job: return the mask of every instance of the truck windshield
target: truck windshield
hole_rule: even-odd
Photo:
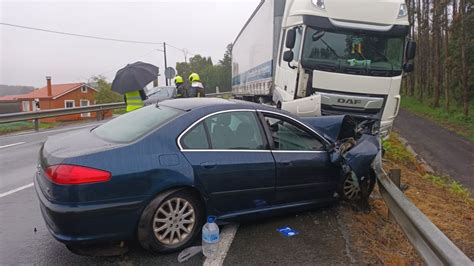
[[[351,32],[332,32],[314,28],[308,27],[305,36],[302,58],[302,64],[304,67],[318,70],[362,75],[383,76],[396,76],[401,75],[402,69],[404,42],[404,36],[396,36],[371,34]]]

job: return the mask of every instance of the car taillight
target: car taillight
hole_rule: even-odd
[[[54,165],[48,167],[45,172],[48,178],[53,182],[57,184],[64,185],[84,184],[91,183],[105,182],[111,180],[111,173],[107,171],[97,169],[74,165]]]

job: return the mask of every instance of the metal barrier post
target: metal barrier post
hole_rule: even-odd
[[[39,119],[37,118],[35,119],[34,120],[34,127],[35,131],[39,131]]]
[[[401,169],[391,169],[390,172],[389,176],[393,183],[400,189],[401,185]]]
[[[400,183],[401,177],[401,169],[390,169],[390,174],[389,172],[388,176],[391,180],[396,186],[396,187],[400,189],[400,187],[401,181]],[[391,220],[395,221],[395,217],[394,216],[390,210],[390,208],[388,208],[388,218]]]

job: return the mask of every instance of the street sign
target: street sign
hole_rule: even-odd
[[[171,67],[167,67],[165,70],[165,75],[166,79],[170,79],[175,78],[173,77],[177,74],[176,73],[175,69]]]

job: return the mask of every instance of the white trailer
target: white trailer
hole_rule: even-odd
[[[403,73],[413,71],[412,61],[415,51],[415,42],[406,40],[409,29],[406,4],[401,0],[262,0],[234,41],[232,52],[232,92],[238,98],[262,102],[271,102],[278,107],[302,116],[341,114],[349,114],[366,118],[373,118],[381,120],[381,133],[388,133],[398,112],[400,101],[400,90]]]

